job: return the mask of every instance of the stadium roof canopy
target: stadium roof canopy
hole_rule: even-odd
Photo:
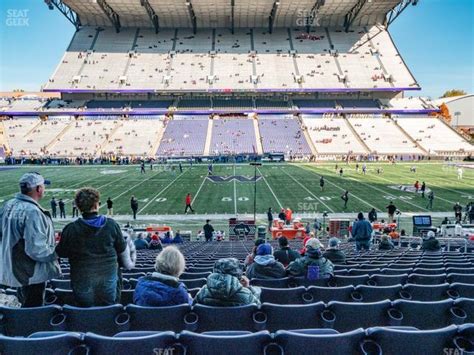
[[[416,5],[419,0],[44,0],[50,9],[58,8],[76,27],[83,26],[114,26],[118,32],[121,27],[152,27],[157,31],[161,28],[191,28],[195,30],[199,28],[244,28],[283,27],[309,27],[313,26],[334,27],[344,26],[348,31],[351,26],[368,26],[376,24],[389,25],[409,4]]]

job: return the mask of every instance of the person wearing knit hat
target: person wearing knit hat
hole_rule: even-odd
[[[265,243],[258,246],[256,250],[256,255],[254,258],[254,262],[246,269],[246,274],[249,279],[257,278],[262,279],[267,279],[282,278],[286,276],[286,272],[284,266],[280,262],[276,261],[273,255],[273,248],[269,243]]]
[[[423,241],[421,248],[422,250],[432,252],[439,251],[441,248],[439,241],[436,239],[435,234],[433,231],[429,231],[426,237]]]
[[[329,245],[328,249],[324,252],[323,256],[332,262],[336,264],[345,264],[346,260],[346,256],[344,252],[340,250],[339,249],[340,240],[334,237],[329,239]]]
[[[313,280],[323,278],[330,278],[334,272],[334,267],[332,262],[324,257],[321,250],[322,246],[321,242],[316,238],[310,238],[305,244],[306,251],[304,257],[298,259],[290,263],[287,269],[287,274],[291,276],[306,276],[306,278]]]
[[[297,251],[290,248],[289,246],[288,239],[284,236],[283,236],[278,239],[278,241],[280,249],[274,252],[274,256],[276,260],[282,263],[285,267],[289,265],[289,263],[297,259],[302,256],[297,252]]]
[[[256,240],[252,249],[251,253],[249,253],[246,257],[244,261],[244,266],[247,267],[253,263],[256,255],[256,251],[258,246],[266,242],[264,241],[266,240],[258,238],[260,239],[256,239]]]

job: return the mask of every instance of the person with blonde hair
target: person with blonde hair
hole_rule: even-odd
[[[174,246],[168,246],[157,256],[155,264],[155,272],[143,277],[139,278],[138,282],[136,286],[133,299],[135,304],[141,306],[148,306],[152,307],[169,306],[183,304],[192,304],[192,299],[183,283],[179,281],[180,275],[184,272],[185,266],[185,258],[178,248]]]

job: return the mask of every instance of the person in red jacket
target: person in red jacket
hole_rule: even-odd
[[[189,208],[190,211],[191,210],[192,213],[194,213],[194,211],[191,205],[192,201],[191,195],[189,192],[186,196],[185,201],[186,205],[184,214],[185,213],[186,214]]]
[[[288,226],[291,222],[292,218],[292,210],[289,208],[287,208],[285,212],[285,217],[286,223]]]

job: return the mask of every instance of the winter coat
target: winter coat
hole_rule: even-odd
[[[361,242],[365,241],[369,241],[371,239],[372,229],[371,223],[364,219],[355,222],[352,228],[352,235],[355,240]]]
[[[442,248],[441,247],[438,240],[435,238],[429,238],[431,239],[424,240],[422,244],[422,250],[427,251],[438,251]]]
[[[276,260],[283,264],[285,267],[289,265],[289,263],[301,257],[301,256],[297,251],[293,250],[289,247],[282,247],[281,249],[274,252],[273,256],[274,256]]]
[[[323,257],[324,257],[329,260],[333,263],[338,264],[345,264],[346,262],[346,256],[342,250],[330,248],[324,252]]]
[[[249,279],[257,278],[262,279],[268,279],[283,278],[287,275],[284,267],[282,263],[276,261],[273,255],[258,255],[254,257],[254,262],[246,269],[246,274]]]
[[[387,240],[382,240],[379,244],[378,249],[381,250],[392,250],[394,247],[393,243],[391,241]]]
[[[182,304],[192,304],[192,299],[189,295],[185,286],[178,278],[156,272],[144,277],[140,277],[136,286],[135,289],[133,298],[134,304],[141,306],[156,307],[170,306]]]
[[[332,262],[321,255],[321,251],[319,249],[307,248],[306,252],[304,257],[298,259],[290,263],[287,269],[287,273],[291,276],[307,276],[308,266],[319,266],[319,274],[321,278],[327,278],[333,275],[334,267]]]

